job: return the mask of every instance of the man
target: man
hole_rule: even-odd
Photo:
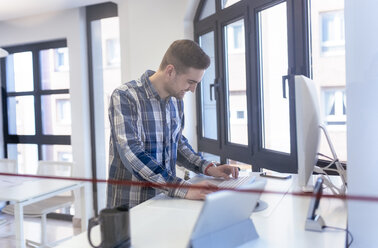
[[[178,184],[176,188],[166,187],[159,189],[137,185],[128,186],[117,184],[108,184],[108,207],[113,207],[121,205],[127,205],[131,208],[153,197],[162,191],[170,196],[191,199],[204,199],[206,195],[213,191],[205,187],[212,185],[208,182],[202,182],[195,185],[204,186],[203,189],[183,187],[191,184],[176,176],[175,163],[197,173],[203,173],[210,176],[227,178],[231,175],[235,178],[239,177],[237,167],[226,165],[217,166],[212,162],[204,160],[199,154],[195,153],[182,133],[184,126],[183,98],[187,91],[194,92],[210,63],[210,59],[195,42],[188,40],[179,40],[172,43],[164,55],[158,71],[146,71],[139,79],[120,85],[113,93],[110,100],[109,115],[111,127],[110,152],[110,165],[109,180],[125,180],[139,182],[145,182]]]

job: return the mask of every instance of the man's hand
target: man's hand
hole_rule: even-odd
[[[217,186],[207,181],[203,181],[192,185],[202,187],[204,188],[189,188],[189,189],[185,197],[186,199],[195,200],[203,200],[205,199],[207,194],[214,192],[217,190]]]
[[[207,169],[207,174],[210,176],[216,177],[220,178],[221,177],[225,179],[229,179],[231,174],[233,178],[238,178],[239,172],[239,168],[237,167],[224,164],[216,167],[211,167]]]

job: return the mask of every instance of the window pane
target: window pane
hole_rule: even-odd
[[[202,155],[204,159],[210,161],[214,161],[218,163],[220,162],[220,157],[216,155],[209,153],[202,152]],[[197,174],[195,172],[191,171],[189,171],[189,178],[192,178],[196,176]]]
[[[227,159],[227,163],[231,165],[239,167],[240,169],[239,175],[241,176],[245,176],[249,174],[244,174],[247,173],[252,172],[252,166],[251,164],[247,164],[242,162],[230,159]]]
[[[56,48],[52,49],[44,50],[40,51],[40,56],[41,78],[41,87],[43,90],[58,89],[70,89],[69,72],[68,48]]]
[[[219,163],[220,161],[220,157],[216,155],[209,153],[202,152],[202,154],[205,160],[218,162]]]
[[[7,92],[14,92],[33,91],[34,87],[33,82],[33,63],[32,52],[28,51],[29,52],[25,52],[10,54],[6,59],[6,66],[7,70],[6,75],[7,88]]]
[[[225,8],[226,8],[240,1],[241,0],[222,0],[222,9]]]
[[[315,0],[311,2],[311,26],[312,64],[313,80],[321,87],[320,109],[322,109],[321,114],[339,159],[345,161],[347,160],[347,150],[346,143],[347,143],[346,128],[347,123],[346,116],[346,109],[345,86],[346,82],[345,75],[345,48],[344,17],[344,0],[322,1]],[[327,141],[323,134],[321,137],[319,152],[331,156]]]
[[[92,72],[94,95],[94,109],[97,109],[94,113],[96,136],[96,159],[97,163],[108,165],[110,126],[108,116],[108,110],[110,98],[113,91],[121,83],[121,72],[120,63],[121,65],[120,50],[119,23],[119,17],[111,17],[97,20],[91,22],[92,69],[93,68]],[[104,168],[104,178],[108,170]]]
[[[120,66],[120,48],[119,39],[117,38],[110,38],[106,39],[106,60],[107,66]]]
[[[35,129],[34,100],[34,96],[18,96],[16,97],[8,97],[8,130],[9,134],[18,135],[35,135]]]
[[[324,99],[324,109],[323,109],[325,117],[325,121],[324,119],[326,125],[345,125],[346,123],[346,113],[345,111],[346,105],[344,101],[345,99],[345,93],[343,89],[329,89],[327,88],[322,90],[322,92]]]
[[[217,121],[216,102],[215,98],[216,92],[216,88],[211,88],[211,84],[213,84],[215,79],[215,64],[214,41],[214,32],[210,32],[206,34],[199,37],[199,43],[202,48],[211,59],[211,63],[209,67],[206,71],[200,85],[201,89],[201,95],[202,103],[201,101],[202,117],[202,136],[207,138],[217,140]]]
[[[227,89],[228,129],[228,141],[239,144],[248,145],[248,128],[246,86],[246,69],[244,25],[244,20],[240,20],[225,26],[226,54],[226,81]]]
[[[72,155],[72,146],[70,145],[42,145],[42,160],[55,161],[73,162]]]
[[[45,95],[41,97],[42,113],[42,133],[48,135],[71,135],[71,110],[70,99],[69,94],[55,94],[51,95]]]
[[[24,174],[36,174],[37,170],[38,154],[38,146],[35,144],[8,144],[7,146],[8,154],[7,154],[9,159],[14,159],[18,161],[19,171],[19,173]]]
[[[325,12],[318,13],[321,21],[321,51],[323,55],[345,54],[345,48],[344,25],[344,15],[343,11],[329,11]]]
[[[201,12],[200,17],[199,19],[201,20],[215,13],[215,0],[205,0],[205,2],[202,8]]]
[[[290,153],[290,130],[289,107],[289,96],[287,93],[287,98],[283,98],[282,76],[287,75],[288,66],[287,27],[286,2],[284,2],[262,11],[259,13],[260,55],[260,82],[261,88],[262,124],[263,130],[262,134],[263,148],[288,153]]]

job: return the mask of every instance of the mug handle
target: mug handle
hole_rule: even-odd
[[[91,246],[95,248],[98,248],[102,246],[103,242],[102,240],[99,246],[97,246],[93,245],[92,241],[91,240],[91,229],[95,226],[100,224],[101,222],[100,218],[98,217],[94,217],[89,220],[88,229],[87,236],[88,234],[88,240]]]

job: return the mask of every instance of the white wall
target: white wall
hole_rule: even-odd
[[[378,9],[378,1],[374,0],[345,0],[346,48],[346,90],[348,102],[347,117],[348,124],[347,127],[348,177],[349,195],[364,195],[377,197],[378,183],[378,158],[377,154],[378,148],[378,100],[377,96],[378,88],[378,21],[377,17]],[[378,202],[352,201],[348,201],[348,219],[349,229],[354,237],[354,241],[351,247],[378,247],[378,237],[377,233],[378,225]]]
[[[91,178],[91,170],[90,135],[88,95],[87,65],[85,15],[84,9],[79,8],[69,10],[26,18],[9,21],[4,21],[0,22],[0,46],[8,46],[60,39],[66,38],[69,51],[70,77],[70,87],[72,122],[72,134],[71,139],[73,154],[73,159],[76,164],[73,171],[74,176],[81,177]],[[92,194],[89,187],[85,196],[88,203],[87,210],[92,216]]]
[[[199,0],[152,0],[118,0],[118,13],[120,20],[121,65],[122,77],[122,82],[126,82],[138,78],[148,69],[157,70],[160,64],[162,58],[166,50],[172,42],[178,39],[193,39],[193,19]],[[186,125],[184,130],[184,134],[195,149],[197,148],[196,127],[195,94],[187,93],[185,97],[185,111]]]

